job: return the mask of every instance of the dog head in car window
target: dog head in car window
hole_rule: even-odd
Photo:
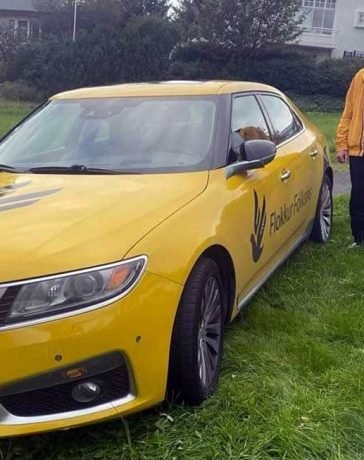
[[[240,136],[246,141],[255,140],[267,140],[269,139],[267,135],[261,128],[252,126],[247,126],[249,127],[241,128],[239,131]]]

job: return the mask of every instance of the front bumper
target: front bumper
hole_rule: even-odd
[[[128,296],[113,304],[90,312],[78,314],[74,316],[17,329],[0,331],[0,360],[1,364],[0,389],[13,384],[18,384],[30,378],[69,367],[93,358],[115,352],[120,352],[126,359],[130,381],[130,391],[120,399],[86,408],[48,415],[29,414],[25,416],[14,415],[0,403],[0,437],[23,435],[53,430],[70,428],[119,416],[124,416],[149,407],[162,401],[165,396],[168,372],[170,342],[176,310],[183,287],[147,271],[137,286]]]

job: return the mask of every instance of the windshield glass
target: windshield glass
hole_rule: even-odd
[[[216,97],[145,97],[126,98],[86,99],[51,101],[4,138],[0,145],[0,164],[20,169],[55,167],[65,168],[78,166],[126,172],[175,172],[204,170],[209,168],[210,152],[212,148],[216,115]]]

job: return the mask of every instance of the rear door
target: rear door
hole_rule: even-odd
[[[319,167],[319,158],[316,162],[316,153],[318,154],[316,143],[316,138],[311,131],[306,130],[302,122],[283,98],[274,94],[266,93],[259,96],[274,131],[275,141],[277,145],[278,156],[287,158],[287,174],[289,172],[292,191],[292,196],[285,200],[284,206],[289,208],[289,217],[292,233],[298,237],[306,231],[314,214],[317,202],[317,182],[321,182],[322,168]],[[279,231],[279,225],[274,227]]]

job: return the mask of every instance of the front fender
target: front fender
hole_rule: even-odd
[[[218,180],[215,187],[212,180],[205,192],[161,224],[140,241],[125,255],[129,258],[136,254],[147,254],[149,259],[148,270],[174,282],[184,285],[193,267],[201,255],[209,248],[216,245],[223,246],[231,255],[233,251],[228,236],[231,232],[227,229],[229,222],[226,216],[230,195],[218,192]]]

